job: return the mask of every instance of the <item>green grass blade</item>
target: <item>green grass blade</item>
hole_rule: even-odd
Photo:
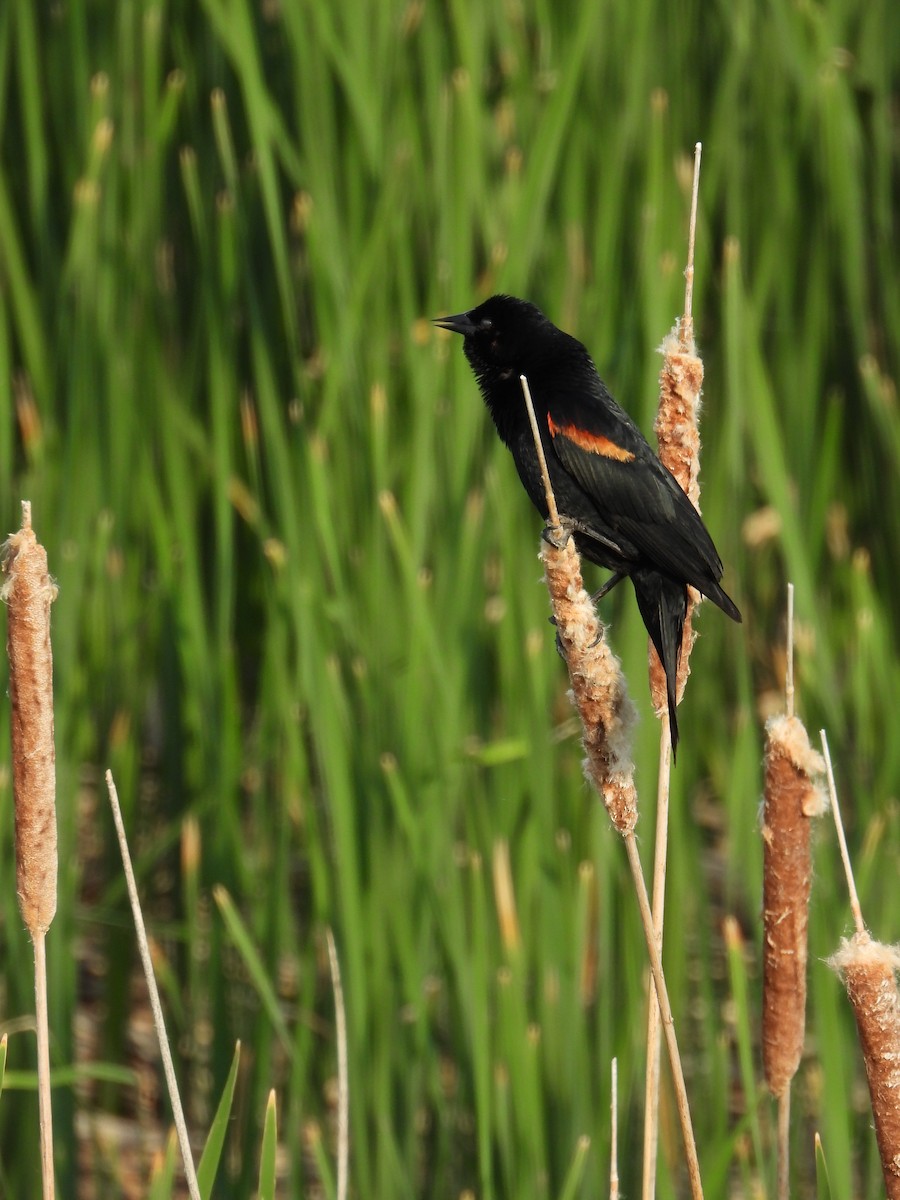
[[[817,1200],[831,1200],[832,1194],[827,1163],[823,1143],[817,1132],[815,1138],[816,1189]]]
[[[276,1173],[277,1127],[275,1094],[273,1090],[269,1095],[266,1107],[260,1155],[259,1182],[258,1193],[259,1200],[276,1200]]]
[[[282,1041],[286,1052],[290,1053],[292,1048],[291,1038],[276,994],[258,951],[247,928],[226,889],[218,885],[213,892],[216,903],[222,915],[226,928],[244,963],[251,981],[275,1029]]]
[[[197,1171],[197,1179],[201,1194],[207,1200],[213,1195],[213,1187],[230,1121],[240,1058],[240,1043],[237,1042],[232,1062],[207,1138]]]

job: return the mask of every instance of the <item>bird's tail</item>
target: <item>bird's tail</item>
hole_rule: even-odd
[[[681,650],[683,630],[687,608],[687,592],[684,584],[653,571],[637,570],[631,576],[640,612],[664,670],[666,679],[671,747],[674,762],[679,738],[676,710],[677,673]]]
[[[735,622],[742,623],[741,613],[732,599],[716,581],[706,580],[697,588]]]

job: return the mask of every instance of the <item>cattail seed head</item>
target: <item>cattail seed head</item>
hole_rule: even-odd
[[[47,932],[56,910],[57,840],[55,805],[55,764],[50,606],[58,591],[48,572],[46,551],[37,541],[30,523],[30,505],[23,506],[23,527],[3,545],[0,561],[5,578],[0,595],[8,609],[8,647],[12,720],[12,760],[15,812],[17,888],[22,915],[32,938]]]
[[[867,1074],[877,1139],[888,1200],[900,1200],[900,995],[897,984],[897,973],[900,968],[900,948],[877,943],[865,930],[842,942],[840,949],[828,962],[843,977],[855,1016]]]
[[[583,585],[578,554],[570,537],[561,548],[545,538],[542,544],[542,556],[559,639],[568,664],[572,686],[571,697],[581,717],[586,755],[585,774],[598,790],[617,830],[624,835],[633,831],[637,821],[637,799],[631,757],[631,736],[636,714],[626,688],[619,661],[611,651],[591,600]]]
[[[663,355],[663,364],[659,375],[660,399],[654,427],[658,442],[658,457],[673,475],[699,512],[699,482],[700,442],[698,421],[701,404],[701,393],[704,373],[702,360],[698,356],[692,339],[685,345],[677,325],[665,338],[660,348]],[[692,627],[692,613],[701,598],[694,588],[688,588],[688,602],[676,682],[676,701],[680,704],[690,672],[689,661],[696,635]],[[650,691],[655,711],[659,717],[668,711],[666,675],[652,642],[649,648]]]
[[[764,854],[763,917],[763,1059],[767,1085],[774,1096],[781,1096],[799,1066],[805,1033],[808,907],[812,872],[810,845],[811,817],[824,812],[825,800],[818,778],[824,771],[824,760],[811,748],[804,725],[795,717],[779,716],[768,721],[765,760],[765,776],[762,827]]]

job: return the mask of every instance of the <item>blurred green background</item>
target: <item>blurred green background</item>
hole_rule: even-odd
[[[758,1072],[761,726],[783,686],[785,581],[796,583],[799,709],[813,732],[828,727],[865,914],[876,936],[897,939],[900,488],[898,201],[900,197],[900,8],[891,0],[576,3],[394,0],[204,0],[203,4],[8,0],[0,12],[0,511],[9,531],[27,497],[61,591],[53,612],[61,865],[59,911],[49,942],[59,1196],[141,1196],[167,1119],[101,773],[112,766],[126,813],[191,1125],[202,1142],[239,1036],[243,1069],[216,1197],[252,1194],[266,1090],[278,1088],[283,1196],[333,1195],[335,1043],[323,927],[334,928],[348,1001],[353,1191],[360,1196],[588,1197],[607,1191],[611,1056],[618,1055],[622,1191],[639,1191],[645,958],[621,848],[581,774],[579,745],[537,562],[539,525],[486,415],[458,343],[427,323],[500,289],[529,297],[588,344],[613,392],[650,432],[661,341],[681,309],[692,145],[704,142],[694,313],[706,369],[702,505],[745,625],[703,608],[675,775],[667,960],[708,1196],[773,1195],[772,1110]],[[809,1040],[794,1106],[795,1195],[814,1194],[813,1132],[821,1132],[835,1197],[883,1196],[859,1051],[843,989],[822,962],[850,926],[831,828],[819,832],[811,925]],[[15,1074],[0,1100],[0,1194],[38,1194],[31,949],[15,904],[8,740],[0,738],[0,1009]],[[628,587],[602,604],[643,718],[636,741],[643,850],[651,843],[658,729],[647,700],[646,638]],[[665,1093],[659,1196],[684,1195],[680,1140]],[[519,923],[518,941],[500,929],[492,863],[507,841]],[[735,916],[744,940],[725,953],[723,917]]]

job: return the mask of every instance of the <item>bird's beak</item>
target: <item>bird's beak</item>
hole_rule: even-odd
[[[456,315],[433,319],[433,323],[439,327],[460,334],[464,337],[468,336],[475,331],[478,327],[471,319],[468,313],[462,313]]]

